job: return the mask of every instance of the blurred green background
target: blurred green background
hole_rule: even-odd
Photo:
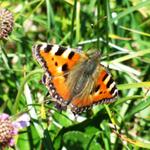
[[[14,21],[14,25],[12,33],[5,39],[0,39],[0,113],[4,112],[13,116],[28,109],[31,117],[31,126],[22,131],[16,139],[16,145],[14,149],[25,150],[62,150],[98,150],[102,149],[109,150],[134,149],[138,150],[145,149],[150,149],[150,91],[149,93],[150,82],[150,0],[140,1],[142,0],[44,0],[17,0],[4,0],[0,2],[0,8],[5,8],[13,13]],[[49,42],[71,47],[75,48],[82,46],[83,51],[94,50],[100,50],[102,55],[101,58],[101,63],[108,67],[113,76],[119,90],[119,96],[115,103],[108,105],[98,105],[93,107],[92,111],[89,111],[76,118],[69,112],[60,112],[54,108],[54,104],[48,104],[44,101],[50,101],[50,98],[45,97],[47,93],[45,86],[40,82],[43,72],[41,68],[32,56],[32,46],[38,42]]]

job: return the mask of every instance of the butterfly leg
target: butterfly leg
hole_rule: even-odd
[[[55,104],[55,108],[56,108],[61,111],[64,110],[64,112],[67,108],[67,105],[61,104],[56,102]]]

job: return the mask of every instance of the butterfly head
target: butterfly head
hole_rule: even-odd
[[[96,52],[92,52],[90,57],[93,58],[97,59],[98,58],[100,57],[101,53],[100,51],[94,51]]]
[[[95,52],[91,51],[93,52],[89,52],[86,54],[90,57],[88,58],[95,61],[100,61],[101,53],[100,51],[93,51]]]

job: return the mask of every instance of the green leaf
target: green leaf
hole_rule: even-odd
[[[74,131],[66,133],[63,137],[63,141],[64,145],[62,145],[68,149],[74,150],[81,149],[97,150],[100,150],[101,148],[101,147],[96,141],[96,139],[92,139],[92,141],[89,140],[91,140],[91,136],[89,136],[84,133],[77,131]]]
[[[140,111],[141,111],[149,106],[150,106],[150,97],[145,98],[147,99],[141,99],[141,100],[135,107],[134,105],[134,109],[129,110],[127,114],[124,119],[126,120],[130,118],[132,116]]]

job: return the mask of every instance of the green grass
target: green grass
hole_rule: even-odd
[[[150,0],[143,1],[135,0],[114,1],[110,0],[101,1],[95,0],[90,1],[84,0],[65,0],[61,1],[47,0],[36,0],[32,1],[22,0],[17,1],[11,0],[0,1],[0,6],[9,10],[13,13],[14,19],[14,27],[12,33],[8,36],[7,40],[0,40],[0,113],[4,112],[13,116],[25,111],[29,113],[31,117],[31,125],[27,128],[21,131],[19,135],[16,139],[16,144],[14,149],[27,150],[35,149],[54,150],[66,148],[68,150],[98,150],[103,149],[107,150],[134,149],[138,150],[145,149],[150,149],[150,90],[150,46],[149,42],[150,30]],[[72,47],[76,49],[79,45],[83,47],[83,51],[94,50],[100,50],[102,55],[101,57],[102,63],[108,67],[113,76],[119,90],[119,96],[114,104],[104,105],[100,105],[94,106],[92,110],[82,114],[75,119],[71,113],[67,112],[60,112],[55,108],[53,103],[48,104],[44,104],[44,100],[49,102],[51,98],[46,98],[47,90],[44,85],[40,82],[43,72],[43,70],[34,59],[32,55],[32,46],[38,42],[50,42]]]

